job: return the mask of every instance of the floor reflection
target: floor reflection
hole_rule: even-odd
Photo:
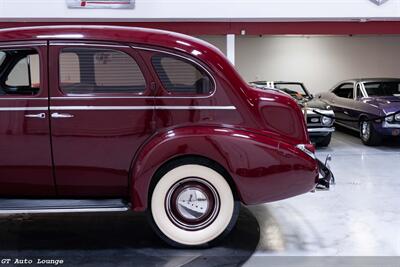
[[[146,220],[146,214],[121,213],[50,215],[31,215],[0,217],[0,258],[31,258],[64,259],[65,263],[63,266],[158,266],[237,266],[241,265],[249,259],[256,249],[260,235],[259,226],[256,219],[246,208],[242,207],[237,225],[231,234],[214,248],[186,250],[172,248],[165,244],[154,234]]]

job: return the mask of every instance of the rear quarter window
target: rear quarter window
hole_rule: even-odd
[[[212,79],[208,73],[201,67],[195,63],[189,60],[175,56],[160,53],[152,56],[152,64],[157,75],[165,90],[171,94],[198,95],[207,95],[213,92],[214,86]]]

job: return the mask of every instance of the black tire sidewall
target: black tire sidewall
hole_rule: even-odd
[[[317,146],[320,147],[325,147],[329,146],[329,145],[331,141],[332,133],[329,133],[327,136],[323,137],[323,139],[317,143]]]
[[[368,121],[369,133],[370,131],[369,137],[367,140],[363,138],[362,131],[362,124],[366,121],[361,121],[360,124],[360,137],[362,141],[365,145],[372,146],[377,146],[381,144],[382,140],[382,138],[378,132],[376,131],[374,126],[372,122]]]

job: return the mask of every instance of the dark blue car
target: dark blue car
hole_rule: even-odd
[[[346,80],[336,85],[330,92],[321,94],[318,97],[330,105],[335,113],[337,124],[354,130],[359,131],[361,139],[364,144],[372,146],[381,144],[383,137],[388,136],[394,136],[398,137],[400,134],[400,113],[383,119],[371,121],[369,119],[392,114],[400,110],[400,79],[390,78],[368,78],[362,79]]]

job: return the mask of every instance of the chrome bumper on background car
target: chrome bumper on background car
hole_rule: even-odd
[[[326,128],[320,127],[322,128],[309,128],[307,129],[309,133],[324,132],[334,132],[335,130],[335,128],[334,127]]]
[[[386,121],[383,121],[382,126],[384,128],[396,128],[400,129],[400,123],[390,123]]]

